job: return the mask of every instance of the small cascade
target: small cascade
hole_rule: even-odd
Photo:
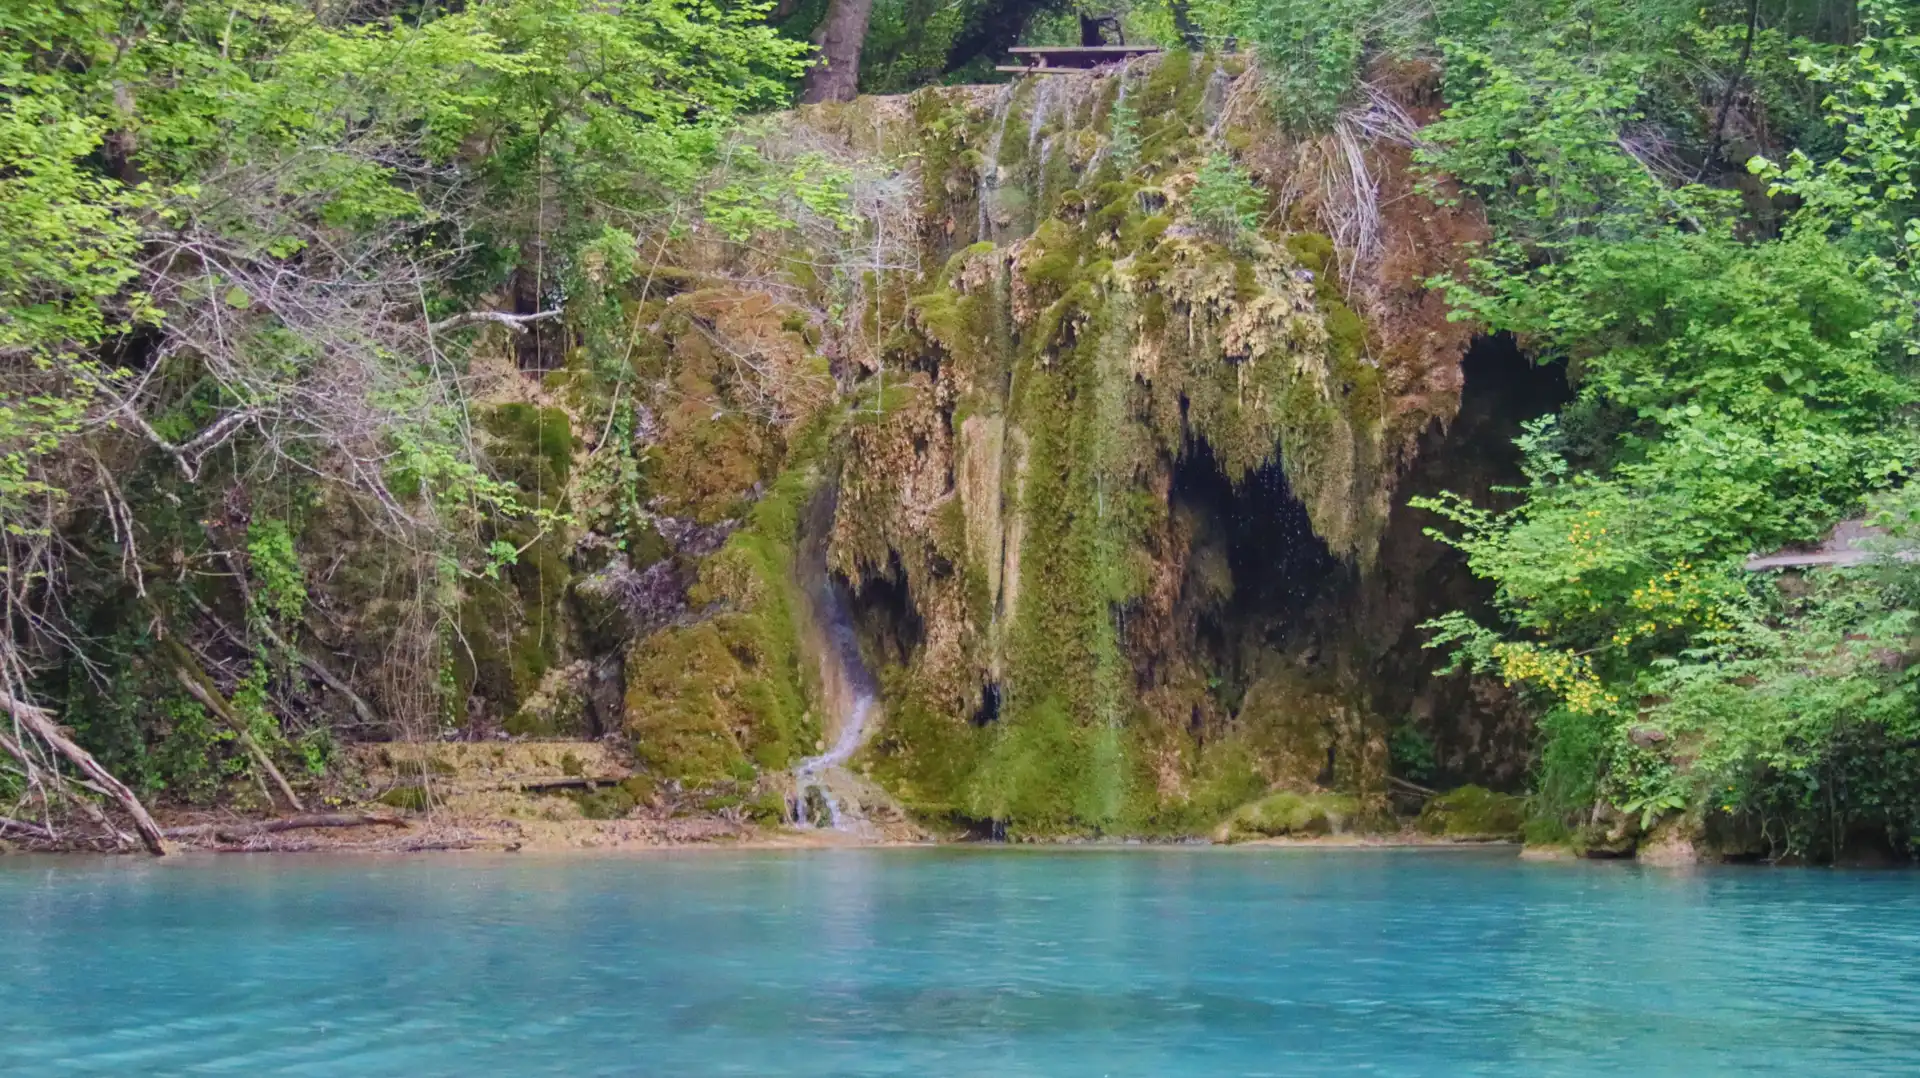
[[[859,748],[865,733],[866,721],[874,702],[872,698],[864,696],[856,699],[852,713],[843,720],[841,731],[834,745],[824,754],[806,759],[795,769],[796,791],[792,814],[795,825],[804,828],[811,826],[810,803],[814,794],[818,795],[826,810],[830,827],[836,831],[854,831],[859,821],[850,817],[825,779],[827,769],[844,765]]]
[[[1033,112],[1028,124],[1028,141],[1027,152],[1030,160],[1033,156],[1038,142],[1047,120],[1049,109],[1058,92],[1058,88],[1067,81],[1059,78],[1042,78],[1036,91]]]
[[[993,122],[994,136],[987,156],[982,164],[976,192],[978,222],[976,241],[994,242],[993,224],[990,204],[999,183],[999,161],[1007,124],[1010,116],[1016,83],[1008,83],[1000,93],[996,104]]]
[[[1100,166],[1111,153],[1113,142],[1112,133],[1112,122],[1110,118],[1108,125],[1107,137],[1102,139],[1087,164],[1086,171],[1090,173],[1097,172]],[[1119,76],[1119,86],[1114,106],[1115,110],[1126,104],[1133,81],[1124,71]]]
[[[1201,110],[1202,118],[1208,122],[1207,142],[1217,144],[1221,137],[1221,131],[1227,116],[1226,101],[1233,80],[1221,66],[1216,65],[1210,75],[1202,97]]]
[[[863,659],[853,621],[840,587],[836,585],[826,568],[825,545],[837,494],[830,488],[816,497],[810,511],[809,536],[802,546],[801,579],[809,598],[817,631],[823,702],[838,713],[840,720],[834,742],[822,754],[804,759],[793,769],[794,792],[789,815],[796,827],[811,828],[816,800],[824,809],[830,826],[835,831],[854,833],[863,830],[865,822],[856,806],[845,803],[834,784],[858,784],[841,771],[862,746],[878,704],[878,685]]]

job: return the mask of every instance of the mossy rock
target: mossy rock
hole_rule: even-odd
[[[1318,836],[1347,833],[1355,828],[1362,818],[1360,801],[1352,795],[1323,792],[1303,793],[1281,790],[1243,806],[1216,829],[1214,840],[1228,843],[1261,838],[1289,836]]]
[[[416,785],[397,786],[385,792],[376,799],[379,803],[408,812],[421,812],[428,808],[430,800],[428,792],[425,787]]]
[[[746,803],[746,813],[749,818],[760,824],[779,824],[785,822],[788,807],[786,798],[781,792],[771,789],[763,789]]]
[[[1415,824],[1416,829],[1427,834],[1458,839],[1514,839],[1520,837],[1527,818],[1525,798],[1498,793],[1476,785],[1468,785],[1433,797],[1427,802]]]
[[[636,800],[623,784],[588,791],[577,798],[582,815],[588,819],[608,820],[625,818],[636,806]]]

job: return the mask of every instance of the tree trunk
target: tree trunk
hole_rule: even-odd
[[[165,856],[168,851],[162,832],[133,792],[103,767],[91,754],[68,738],[48,711],[17,699],[0,690],[0,709],[9,713],[31,734],[48,744],[72,763],[98,787],[119,804],[133,821],[143,843],[154,856]]]
[[[1204,43],[1198,27],[1194,22],[1191,15],[1189,0],[1170,0],[1170,7],[1173,23],[1185,47],[1191,51],[1198,52],[1203,49]]]
[[[857,94],[860,57],[873,6],[873,0],[830,0],[828,10],[813,40],[820,52],[820,61],[806,73],[800,99],[802,103],[852,100]]]
[[[1017,44],[1034,14],[1048,4],[1048,0],[988,0],[968,23],[968,29],[952,42],[946,56],[942,73],[949,74],[956,71],[982,56],[998,57]]]
[[[1090,15],[1084,13],[1079,15],[1080,43],[1082,47],[1100,47],[1110,45],[1126,45],[1121,18],[1116,14]],[[1112,32],[1114,39],[1109,41],[1107,37],[1108,30]]]

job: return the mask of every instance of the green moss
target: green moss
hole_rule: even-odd
[[[1308,232],[1294,232],[1285,237],[1284,245],[1300,267],[1315,274],[1317,282],[1331,272],[1336,264],[1336,252],[1332,239],[1324,234]]]
[[[1255,268],[1250,260],[1242,258],[1235,261],[1234,278],[1234,302],[1242,304],[1248,303],[1258,298],[1263,291],[1256,281]]]
[[[469,580],[463,587],[458,617],[463,646],[453,649],[457,696],[475,692],[503,713],[517,733],[545,735],[563,731],[555,715],[522,714],[522,707],[559,658],[564,635],[563,606],[571,575],[564,556],[569,539],[559,527],[545,527],[533,516],[496,522],[492,539],[512,545],[521,552],[498,579]],[[561,512],[567,505],[573,446],[571,421],[564,410],[511,402],[475,412],[479,426],[489,435],[486,454],[496,473],[519,488],[518,500],[531,509]]]
[[[589,819],[602,820],[621,819],[629,815],[636,806],[636,799],[621,784],[590,790],[578,796],[577,801],[583,816]]]
[[[423,812],[429,807],[430,799],[428,792],[424,787],[416,785],[395,786],[382,794],[377,799],[379,803],[408,812]]]
[[[1289,836],[1300,837],[1347,833],[1363,821],[1359,800],[1349,795],[1321,792],[1305,793],[1282,791],[1271,794],[1241,807],[1215,831],[1217,841],[1234,842],[1260,838]]]
[[[1430,798],[1414,825],[1424,833],[1462,839],[1519,838],[1527,821],[1525,798],[1493,792],[1477,785],[1468,785]]]
[[[805,607],[792,568],[803,505],[814,489],[832,422],[824,417],[811,423],[795,440],[792,464],[754,506],[749,519],[704,566],[690,596],[696,604],[720,606],[725,612],[694,625],[665,630],[637,642],[628,658],[627,725],[637,756],[650,772],[698,785],[752,778],[758,769],[781,770],[803,755],[819,733],[808,709],[810,672],[803,665],[798,631]]]
[[[762,790],[745,802],[746,815],[752,820],[763,825],[772,825],[784,822],[787,811],[786,799],[780,792],[773,790]]]
[[[490,450],[489,457],[503,476],[537,497],[563,494],[570,474],[573,449],[571,421],[566,410],[515,402],[481,410],[478,415],[482,428],[496,439]]]
[[[889,368],[917,370],[912,399],[861,410],[859,424],[915,423],[939,409],[955,439],[970,414],[1005,423],[998,477],[1006,577],[969,548],[960,498],[903,523],[904,483],[879,476],[864,483],[882,492],[851,499],[843,482],[838,548],[861,564],[907,563],[913,596],[961,632],[937,670],[911,663],[886,681],[886,726],[872,748],[873,775],[917,814],[1003,821],[1011,833],[1193,833],[1301,770],[1313,784],[1337,741],[1344,769],[1364,770],[1357,734],[1296,709],[1282,719],[1255,713],[1205,747],[1143,709],[1121,624],[1168,571],[1166,472],[1194,440],[1204,440],[1234,480],[1279,457],[1325,538],[1342,554],[1358,548],[1366,528],[1356,492],[1369,477],[1382,397],[1361,320],[1340,300],[1332,241],[1323,236],[1289,237],[1285,254],[1260,237],[1233,250],[1178,227],[1187,177],[1211,136],[1202,103],[1214,61],[1174,51],[1128,91],[1140,141],[1139,167],[1124,177],[1105,154],[1088,174],[1061,171],[1064,162],[1088,160],[1105,137],[1118,80],[1072,110],[1049,110],[1046,132],[1026,131],[1036,79],[1013,92],[997,187],[1008,250],[966,247],[911,301],[914,329],[889,339]],[[984,105],[963,118],[954,94],[929,91],[915,97],[929,204],[922,228],[933,244],[969,242],[977,155],[995,136]],[[967,720],[979,698],[954,675],[1000,686],[998,721],[978,727]],[[1295,267],[1314,270],[1324,343],[1293,274]],[[1044,166],[1026,147],[1049,144]]]
[[[951,820],[968,817],[967,786],[993,733],[972,725],[964,715],[952,714],[934,702],[920,684],[903,671],[889,671],[883,679],[883,697],[886,702],[884,723],[867,749],[873,775],[911,813],[926,819]]]

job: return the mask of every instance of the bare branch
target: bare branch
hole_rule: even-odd
[[[514,333],[525,333],[527,325],[560,317],[564,312],[555,309],[526,315],[495,311],[477,311],[465,312],[431,324],[429,328],[436,334],[475,324],[492,323],[503,325]]]
[[[255,760],[274,782],[283,796],[295,811],[304,811],[304,806],[287,780],[242,722],[212,689],[182,667],[176,667],[175,672],[178,681],[187,692],[219,717],[236,735]]]

